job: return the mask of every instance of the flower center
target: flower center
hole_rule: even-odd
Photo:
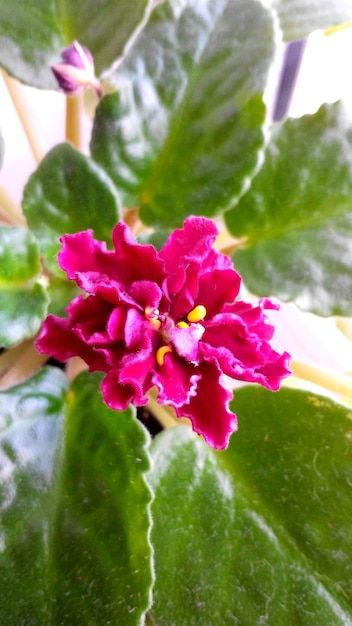
[[[151,307],[145,307],[145,316],[154,330],[159,331],[165,344],[158,348],[155,355],[157,364],[161,367],[164,363],[164,357],[168,352],[172,352],[171,339],[171,330],[176,327],[174,321],[166,314],[161,314],[159,309]],[[200,322],[206,317],[207,313],[206,307],[203,305],[196,305],[187,315],[187,322],[183,320],[179,321],[176,325],[177,328],[186,329],[190,327],[190,325]]]

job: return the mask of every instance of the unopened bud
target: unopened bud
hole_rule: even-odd
[[[63,63],[57,64],[52,66],[52,70],[56,78],[61,89],[67,94],[72,94],[77,92],[83,88],[89,86],[93,88],[100,99],[102,95],[102,87],[95,75],[94,63],[93,58],[89,50],[81,45],[75,40],[72,44],[61,53]]]

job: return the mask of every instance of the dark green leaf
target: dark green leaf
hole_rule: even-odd
[[[148,0],[106,0],[99,2],[92,0],[22,0],[0,0],[0,64],[11,74],[23,81],[38,87],[51,88],[57,86],[49,66],[59,62],[62,49],[66,47],[75,39],[90,49],[95,59],[96,68],[98,73],[110,66],[115,59],[122,54],[124,48],[132,33],[143,19],[148,5]]]
[[[263,389],[247,387],[237,391],[233,405],[239,417],[239,432],[233,435],[228,451],[214,452],[188,429],[181,427],[163,433],[153,444],[154,463],[151,480],[154,491],[152,540],[155,547],[156,584],[151,620],[159,626],[182,624],[193,626],[284,624],[344,626],[352,624],[352,531],[350,521],[352,513],[351,487],[352,481],[352,434],[350,412],[328,400],[309,393],[287,390],[274,394]]]
[[[60,247],[59,238],[64,234],[93,228],[95,236],[99,239],[111,242],[111,232],[119,217],[119,201],[115,187],[104,171],[90,159],[77,151],[68,144],[61,144],[51,150],[31,177],[24,191],[23,208],[30,227],[35,234],[47,267],[57,276],[64,276],[57,264],[57,253]]]
[[[0,473],[1,505],[0,624],[35,624],[39,626],[60,626],[110,624],[139,625],[148,606],[151,581],[151,550],[148,538],[150,519],[149,513],[150,491],[143,476],[149,466],[144,429],[135,419],[131,410],[121,413],[114,412],[103,405],[98,387],[100,376],[83,374],[74,383],[68,395],[68,408],[65,407],[67,379],[60,370],[48,368],[43,370],[30,381],[1,394]],[[64,433],[65,413],[67,417]]]
[[[273,7],[278,11],[280,22],[286,41],[300,39],[306,37],[315,30],[320,29],[325,29],[346,23],[352,20],[352,5],[351,0],[271,0]]]
[[[152,580],[151,563],[151,548],[148,538],[150,527],[149,507],[151,496],[143,475],[150,468],[145,446],[147,442],[145,430],[135,418],[131,409],[121,413],[110,410],[103,404],[97,385],[100,377],[83,373],[73,384],[68,412],[65,461],[62,472],[55,531],[55,560],[57,564],[55,582],[57,605],[57,624],[122,624],[126,626],[140,625],[142,615],[148,607]]]
[[[44,289],[40,283],[40,266],[38,246],[32,234],[21,228],[1,226],[0,231],[0,296],[1,300],[0,315],[0,347],[10,347],[19,343],[26,338],[32,337],[39,329],[42,321],[46,315],[48,299]]]
[[[352,221],[352,122],[342,105],[338,103],[333,105],[324,105],[315,115],[289,120],[275,129],[266,155],[265,163],[252,185],[248,193],[243,196],[236,208],[226,214],[226,223],[231,233],[237,237],[245,237],[246,248],[233,255],[235,264],[251,291],[260,295],[274,294],[283,300],[294,300],[300,307],[325,315],[337,313],[350,315],[352,305],[352,258],[351,253]]]
[[[54,314],[61,317],[65,317],[66,308],[71,301],[82,292],[73,281],[68,280],[55,277],[52,277],[48,287],[49,305],[48,310],[48,314]]]
[[[105,97],[98,108],[91,146],[93,157],[104,166],[120,190],[125,206],[140,207],[143,221],[168,228],[180,224],[188,214],[213,215],[233,204],[257,166],[258,154],[263,146],[263,127],[265,112],[262,96],[276,48],[276,32],[271,11],[255,0],[187,0],[181,4],[176,0],[158,6],[142,34],[113,77],[119,93]]]
[[[0,623],[10,625],[20,624],[53,625],[52,612],[55,605],[55,596],[51,596],[51,565],[49,556],[52,550],[50,529],[55,515],[55,493],[53,487],[56,483],[57,472],[62,450],[65,394],[68,386],[67,379],[59,369],[47,368],[38,373],[33,379],[8,391],[0,393],[1,420],[0,437],[0,542],[1,549],[0,562]]]

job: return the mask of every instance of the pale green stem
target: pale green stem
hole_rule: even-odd
[[[176,426],[177,422],[177,418],[173,417],[168,411],[167,409],[158,404],[156,400],[148,393],[149,401],[147,406],[163,428],[170,428]]]
[[[0,389],[6,389],[22,382],[32,376],[47,361],[48,356],[39,353],[35,347],[33,340],[27,340],[18,346],[10,350],[5,351],[0,358]]]
[[[333,371],[313,365],[302,362],[298,360],[292,359],[290,365],[294,375],[302,380],[308,381],[340,396],[352,400],[352,377],[343,374],[339,374]]]
[[[348,318],[336,317],[335,319],[336,327],[343,333],[345,337],[351,341],[352,341],[352,319]]]
[[[42,132],[35,116],[29,106],[24,91],[23,86],[16,80],[9,77],[3,70],[3,77],[14,106],[20,120],[35,160],[38,164],[42,160],[47,150],[45,143],[42,136]]]
[[[216,239],[214,244],[214,248],[219,251],[230,256],[236,251],[245,247],[247,240],[246,236],[238,239],[231,236],[226,229],[222,229]]]
[[[77,150],[81,151],[82,147],[82,123],[83,101],[82,93],[78,93],[78,94],[66,96],[66,140],[72,144]]]
[[[17,225],[25,227],[27,225],[25,218],[22,213],[20,209],[12,199],[7,192],[7,191],[0,186],[0,210],[3,214],[4,219],[8,224],[13,225]]]

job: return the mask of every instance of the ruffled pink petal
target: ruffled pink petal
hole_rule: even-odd
[[[187,328],[178,328],[176,327],[171,330],[171,339],[174,346],[179,355],[189,361],[195,363],[199,363],[199,349],[198,351],[199,342],[203,335],[205,329],[201,324],[193,323]]]
[[[187,268],[180,267],[179,270],[178,280],[176,284],[173,281],[174,276],[170,275],[168,284],[165,286],[169,298],[171,302],[170,309],[170,315],[176,322],[181,320],[186,317],[190,310],[194,308],[196,299],[199,291],[199,266],[195,263],[190,263]],[[182,282],[180,279],[182,274]]]
[[[212,249],[212,245],[218,233],[215,223],[205,218],[191,216],[185,220],[183,228],[175,230],[170,236],[158,255],[165,261],[165,268],[168,273],[177,274],[180,265],[187,267],[190,262],[202,263],[208,256]]]
[[[97,349],[90,346],[71,330],[71,322],[67,319],[63,319],[50,315],[45,320],[40,334],[36,341],[36,347],[42,353],[50,355],[61,362],[65,362],[70,358],[74,356],[80,356],[88,365],[90,371],[106,371],[109,366],[107,362],[106,351]]]
[[[147,280],[137,281],[139,282],[132,283],[129,289],[129,293],[136,303],[140,306],[143,311],[148,307],[155,309],[159,307],[160,302],[162,298],[162,292],[157,284]]]
[[[200,351],[204,359],[210,361],[216,360],[224,374],[236,380],[247,382],[251,382],[260,384],[273,391],[279,390],[281,380],[291,374],[289,367],[290,355],[286,352],[281,355],[270,349],[267,353],[267,360],[263,351],[257,355],[257,362],[249,364],[235,357],[231,350],[223,346],[215,348],[208,344],[202,342],[200,346]]]
[[[156,386],[159,390],[158,397],[159,404],[168,404],[176,408],[188,402],[191,397],[196,393],[198,380],[201,378],[197,368],[181,359],[175,352],[170,352],[165,355],[163,365],[156,368],[152,376],[152,384]]]
[[[159,257],[158,253],[152,245],[142,245],[137,243],[128,226],[120,221],[113,230],[113,241],[115,249],[114,257],[114,265],[119,268],[123,268],[124,281],[130,283],[144,280],[156,283],[161,286],[164,276],[164,263]]]
[[[107,332],[112,342],[124,342],[125,338],[125,326],[127,315],[128,308],[117,307],[113,309],[107,323]]]
[[[126,410],[133,401],[135,397],[135,386],[128,384],[121,384],[119,380],[119,372],[115,370],[110,370],[101,383],[101,388],[104,401],[108,406],[114,410],[122,411]]]
[[[62,248],[58,255],[58,261],[61,268],[66,271],[68,279],[75,280],[77,272],[88,272],[92,271],[119,279],[120,277],[114,263],[114,252],[108,251],[105,243],[94,239],[92,229],[78,233],[65,235],[59,239],[62,243]]]
[[[72,330],[84,341],[89,341],[94,334],[99,333],[104,333],[106,330],[107,322],[111,313],[111,305],[96,297],[92,296],[85,297],[84,295],[78,295],[69,305],[66,310],[69,317]]]
[[[237,272],[232,269],[216,270],[202,274],[199,281],[199,291],[197,297],[197,304],[201,304],[207,308],[207,314],[206,319],[210,319],[215,315],[221,311],[226,303],[233,303],[239,292],[241,282],[241,278]]]
[[[143,345],[145,338],[146,332],[153,332],[151,329],[147,330],[147,322],[144,316],[140,312],[135,309],[130,308],[127,313],[126,322],[124,331],[126,347],[131,351],[137,351],[141,349]]]
[[[237,417],[228,409],[228,404],[232,397],[231,391],[222,384],[222,377],[220,368],[214,363],[204,361],[197,369],[201,374],[201,378],[198,382],[196,395],[192,396],[187,404],[175,408],[176,412],[179,417],[187,417],[191,420],[194,431],[203,436],[206,442],[215,449],[223,449],[227,446],[231,433],[237,430]]]
[[[187,282],[196,280],[196,291],[198,283],[197,275],[199,274],[199,267],[205,264],[208,256],[214,252],[211,247],[218,233],[216,226],[212,221],[204,218],[190,217],[184,222],[184,228],[175,230],[170,236],[158,255],[165,261],[165,269],[168,275],[165,285],[165,289],[170,297],[178,294]],[[175,314],[184,314],[183,307],[173,302],[173,306],[177,313]],[[195,292],[187,305],[192,306],[193,300],[194,302]],[[197,268],[197,272],[193,271],[189,271],[190,266]],[[188,271],[188,280],[187,280],[187,269]]]
[[[291,373],[288,367],[289,356],[286,352],[282,356],[272,349],[268,341],[272,336],[274,330],[262,312],[260,307],[252,307],[243,303],[238,303],[239,307],[233,306],[224,308],[240,311],[239,315],[232,313],[224,313],[217,315],[208,322],[204,322],[205,332],[199,346],[199,351],[206,360],[216,360],[225,374],[235,379],[251,382],[257,382],[272,390],[277,390],[281,379],[286,377]]]
[[[143,343],[138,350],[125,354],[121,362],[121,367],[119,373],[119,383],[123,385],[128,385],[134,389],[134,392],[132,401],[135,406],[143,406],[147,401],[146,394],[152,385],[152,373],[156,363],[155,356],[156,346],[159,340],[158,336],[154,332],[144,333],[143,339]]]

